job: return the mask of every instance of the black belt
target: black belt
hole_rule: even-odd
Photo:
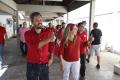
[[[36,65],[44,66],[48,66],[48,63],[33,63],[27,62],[27,64]]]

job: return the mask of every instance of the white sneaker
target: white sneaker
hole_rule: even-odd
[[[7,65],[2,65],[2,68],[7,68],[9,66]]]

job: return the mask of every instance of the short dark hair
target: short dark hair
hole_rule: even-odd
[[[98,23],[96,22],[94,22],[93,26],[96,27],[98,27]]]
[[[83,24],[88,22],[86,22],[86,21],[82,21]]]
[[[62,22],[62,24],[65,24],[65,22]]]
[[[19,27],[22,27],[22,24],[20,24]]]
[[[77,26],[79,27],[84,24],[81,22],[80,23],[79,22]]]
[[[41,16],[42,18],[42,15],[38,12],[34,12],[30,14],[30,18],[32,23],[34,18],[36,16]]]

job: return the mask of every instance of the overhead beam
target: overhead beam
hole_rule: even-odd
[[[67,10],[63,7],[65,6],[50,6],[44,5],[46,6],[40,5],[30,5],[18,4],[18,9],[19,11],[23,11],[34,12],[32,11],[36,12],[34,11],[43,12],[54,12],[63,13],[67,13]]]
[[[80,1],[75,1],[75,2],[68,6],[67,7],[68,12],[69,12],[78,8],[90,2],[88,1],[82,1],[78,2]]]
[[[51,1],[62,2],[64,0],[45,0],[47,1]]]
[[[8,6],[7,5],[2,3],[1,1],[0,4],[0,11],[10,14],[15,16],[16,15],[16,11],[12,8]]]
[[[0,2],[6,5],[15,10],[17,10],[17,4],[12,0],[0,0]]]
[[[24,1],[19,4],[31,3],[32,0],[26,0],[28,1]]]
[[[25,11],[26,15],[28,16],[33,12],[40,12],[44,20],[47,19],[53,19],[54,17],[58,17],[61,16],[57,14],[63,14],[67,13],[67,10],[63,7],[65,6],[50,6],[44,5],[46,6],[40,5],[30,5],[18,4],[18,10],[21,11]]]
[[[41,12],[39,13],[43,16],[41,17],[47,17],[45,18],[52,17],[60,17],[56,14],[58,13],[51,13]],[[29,15],[28,16],[33,12],[25,12],[25,15]]]
[[[74,0],[77,1],[92,1],[90,0]]]
[[[63,4],[64,6],[68,6],[72,4],[75,0],[63,0]]]

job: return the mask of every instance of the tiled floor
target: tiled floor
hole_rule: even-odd
[[[25,78],[26,72],[26,63],[25,58],[21,57],[20,54],[19,46],[17,42],[19,42],[15,39],[11,39],[13,40],[9,40],[6,45],[5,49],[5,53],[4,55],[5,59],[5,63],[9,65],[8,69],[7,70],[2,76],[0,79],[1,80],[26,80],[26,76]],[[87,62],[86,78],[88,80],[120,80],[120,75],[117,75],[113,73],[113,68],[114,64],[118,63],[118,62],[120,59],[120,55],[117,55],[112,53],[106,52],[102,52],[101,55],[101,68],[102,69],[98,70],[95,68],[96,64],[96,58],[94,55],[91,59],[91,62],[88,64]],[[54,63],[51,65],[50,70],[50,80],[62,80],[62,74],[60,70],[58,61],[54,60]]]

